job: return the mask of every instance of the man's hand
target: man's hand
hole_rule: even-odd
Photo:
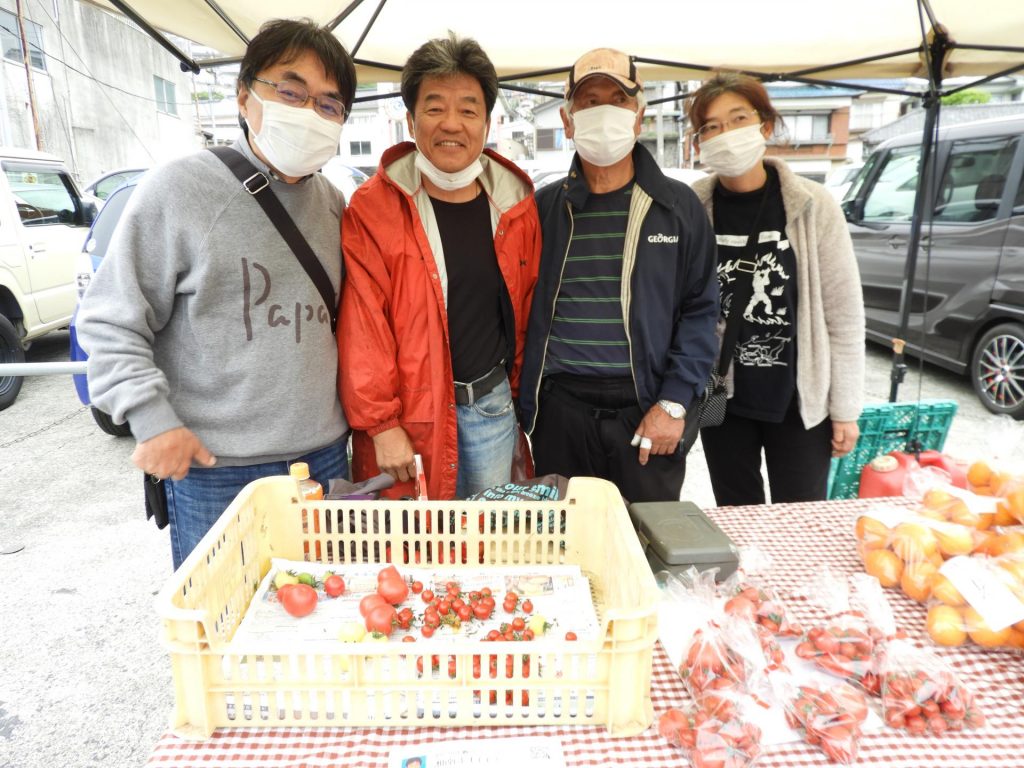
[[[642,466],[647,464],[649,455],[670,455],[674,453],[683,434],[686,419],[674,419],[656,403],[646,414],[637,429],[635,434],[639,439],[639,462]]]
[[[833,434],[831,442],[832,452],[832,457],[840,457],[845,455],[851,451],[856,445],[859,435],[859,427],[857,422],[837,422],[833,421],[832,426]]]
[[[376,462],[380,470],[391,475],[399,482],[415,479],[416,472],[413,447],[407,434],[402,427],[394,427],[373,436]]]
[[[193,432],[184,427],[179,427],[160,434],[148,440],[138,443],[132,455],[133,463],[143,471],[162,479],[170,478],[179,482],[187,475],[193,461],[204,466],[211,467],[216,463],[216,459]]]

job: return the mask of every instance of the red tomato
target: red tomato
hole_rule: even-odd
[[[739,617],[745,619],[753,621],[756,615],[756,607],[754,603],[741,594],[734,597],[725,603],[724,609],[728,613]]]
[[[337,575],[333,575],[324,581],[324,589],[327,595],[333,598],[339,596],[345,592],[345,583],[342,577]]]
[[[435,627],[429,624],[424,624],[421,628],[421,633],[425,638],[429,638],[433,635],[435,631]]]
[[[294,584],[286,584],[276,589],[276,595],[279,602],[283,602],[284,595],[294,586]]]
[[[417,580],[412,582],[411,586],[411,590],[413,594],[420,594],[423,590],[424,586],[422,582]]]
[[[531,613],[533,610],[533,605],[531,600],[527,599],[522,602],[521,609],[526,613]]]
[[[524,619],[520,617],[513,618],[511,625],[514,631],[521,631],[525,629],[525,623]]]
[[[430,604],[434,599],[434,593],[430,590],[423,590],[421,596],[424,603]]]
[[[401,579],[401,577],[397,569],[394,565],[389,565],[381,570],[378,574],[378,583],[382,582],[382,581],[394,578]]]
[[[385,635],[390,635],[394,627],[397,617],[395,609],[390,605],[383,603],[373,608],[366,616],[365,622],[366,628],[369,632],[378,632]]]
[[[415,642],[416,639],[414,635],[407,635],[402,638],[402,642]]]
[[[282,597],[279,590],[278,595],[285,610],[291,615],[297,617],[302,617],[307,615],[315,609],[317,602],[317,593],[313,588],[305,584],[294,584],[288,589]]]
[[[394,577],[379,581],[377,591],[389,604],[394,605],[400,604],[408,595],[409,590],[407,585],[404,580],[399,577]]]
[[[578,638],[576,633],[572,631],[567,631],[565,637],[566,641],[576,641]]]
[[[359,608],[362,616],[366,617],[372,609],[378,606],[387,604],[385,600],[380,594],[372,593],[361,599]]]

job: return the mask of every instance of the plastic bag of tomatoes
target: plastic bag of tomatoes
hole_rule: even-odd
[[[795,637],[800,635],[802,631],[799,625],[791,621],[783,601],[772,588],[738,571],[722,585],[722,593],[728,597],[723,608],[727,613],[747,619],[763,627],[774,634]]]
[[[919,648],[904,640],[895,640],[889,643],[881,680],[883,716],[887,725],[905,730],[914,735],[934,734],[938,736],[946,732],[980,728],[986,721],[972,694],[947,664],[931,651]]]
[[[710,715],[700,709],[688,713],[682,710],[673,708],[665,712],[659,719],[659,732],[674,745],[678,746],[695,768],[750,768],[761,754],[761,731],[757,726],[741,717],[722,718]]]
[[[784,674],[772,674],[772,682],[776,699],[781,702],[788,725],[799,732],[807,743],[819,747],[832,763],[851,765],[855,762],[862,733],[862,725],[868,714],[866,698],[862,692],[843,682],[828,686],[808,684],[798,684],[791,676]]]
[[[832,609],[830,618],[808,628],[795,649],[796,656],[810,661],[820,668],[862,689],[873,696],[880,693],[880,670],[887,638],[897,636],[893,614],[879,582],[866,574],[855,574],[847,579],[825,573],[818,602],[827,609]]]

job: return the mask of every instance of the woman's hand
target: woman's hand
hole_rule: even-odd
[[[832,426],[833,434],[831,442],[833,457],[842,457],[851,451],[855,446],[859,436],[859,429],[857,421],[849,422],[841,422],[833,421]]]

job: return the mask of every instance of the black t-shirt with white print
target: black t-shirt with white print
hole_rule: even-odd
[[[745,310],[733,356],[735,391],[728,404],[729,414],[774,423],[782,422],[791,402],[796,388],[796,315],[797,299],[796,260],[785,233],[785,212],[777,172],[767,166],[768,179],[765,189],[740,193],[727,191],[719,182],[713,193],[714,227],[718,249],[718,274],[723,315],[727,317],[731,311],[737,261],[742,257],[764,192],[767,196],[758,226],[759,234],[752,296]]]

